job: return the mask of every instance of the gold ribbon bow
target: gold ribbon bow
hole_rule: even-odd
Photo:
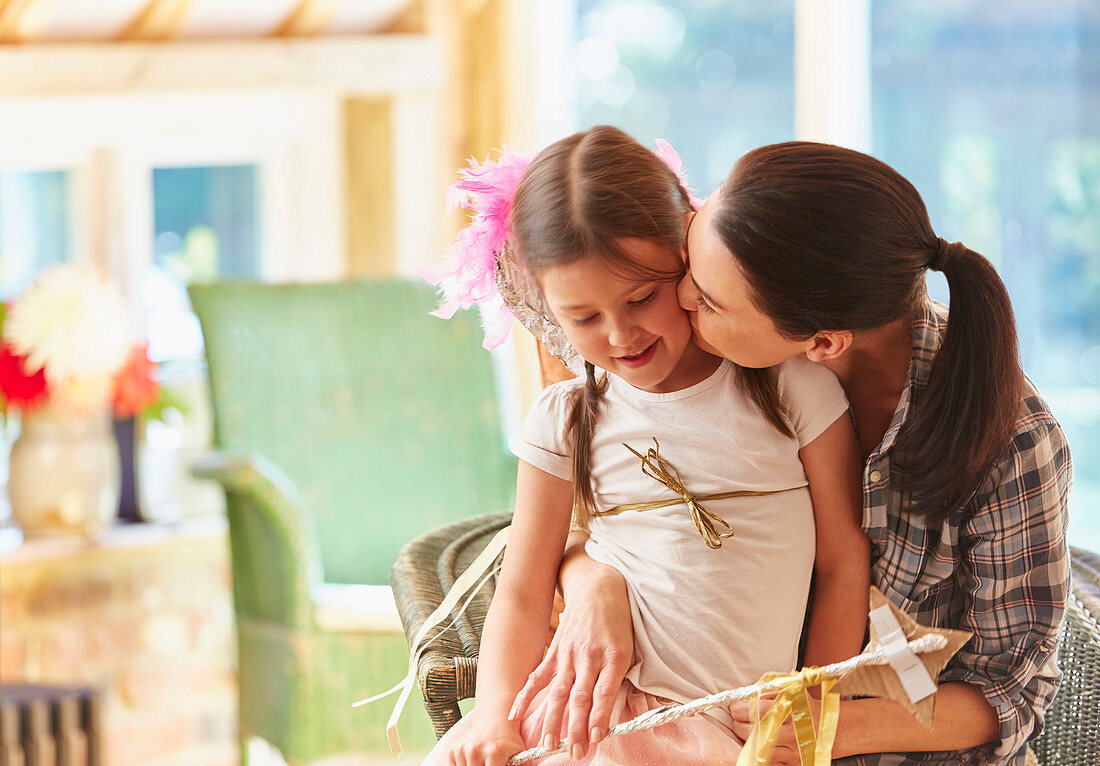
[[[758,683],[782,684],[763,719],[759,718],[761,695],[757,694],[755,704],[750,708],[753,730],[738,759],[737,766],[767,766],[776,745],[782,725],[788,717],[792,719],[801,761],[804,766],[829,766],[839,717],[839,694],[831,690],[838,678],[824,673],[822,668],[809,667],[792,674],[767,673]],[[821,684],[821,709],[819,725],[815,731],[808,693],[808,689]]]
[[[659,455],[659,442],[654,438],[655,448],[650,448],[644,455],[625,443],[622,445],[640,459],[642,472],[681,496],[676,499],[619,505],[595,515],[602,516],[611,516],[628,511],[647,511],[686,503],[693,521],[705,544],[712,549],[722,548],[722,540],[734,536],[734,531],[730,524],[703,506],[702,501],[740,497],[763,496],[800,488],[796,487],[782,490],[762,491],[735,491],[696,497],[687,491],[677,471],[669,462]],[[719,533],[714,524],[721,525],[727,531]]]

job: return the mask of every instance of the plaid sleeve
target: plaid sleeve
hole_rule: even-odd
[[[1001,740],[968,752],[966,760],[1002,765],[1042,730],[1044,711],[1053,698],[1062,677],[1056,663],[1057,640],[1070,586],[1068,552],[1065,537],[1068,495],[1072,482],[1072,469],[1068,447],[1061,430],[1038,397],[1032,397],[1008,451],[990,475],[990,479],[972,502],[973,513],[960,528],[959,586],[970,598],[959,627],[972,630],[974,637],[941,675],[941,681],[960,680],[979,687],[998,715]]]

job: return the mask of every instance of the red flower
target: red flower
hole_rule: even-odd
[[[15,354],[9,346],[0,344],[0,390],[8,405],[26,410],[32,410],[45,402],[48,393],[44,367],[33,374],[28,374],[25,367],[26,357]]]
[[[122,417],[134,417],[155,401],[160,394],[160,388],[155,379],[156,365],[148,358],[147,345],[138,345],[133,348],[124,367],[116,377],[114,407],[116,414]]]

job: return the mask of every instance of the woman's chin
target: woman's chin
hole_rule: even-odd
[[[728,360],[741,367],[758,368],[772,366],[771,360],[751,359],[747,359],[741,354],[736,351],[732,352],[728,349],[724,351],[710,344],[697,333],[693,333],[692,338],[696,346],[705,352],[717,357]]]

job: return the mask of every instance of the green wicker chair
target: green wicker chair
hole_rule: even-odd
[[[221,283],[193,286],[189,294],[205,335],[218,453],[195,470],[220,482],[226,490],[238,639],[242,762],[247,762],[247,741],[257,735],[274,745],[291,765],[343,752],[386,752],[386,704],[351,709],[351,702],[389,687],[402,676],[409,655],[385,575],[404,541],[434,527],[484,511],[510,508],[515,485],[515,461],[504,449],[491,357],[481,347],[482,332],[468,315],[444,322],[427,315],[437,303],[431,289],[403,281],[300,285]],[[423,721],[407,720],[400,731],[408,749],[427,749],[435,740]]]
[[[1043,766],[1100,766],[1100,556],[1081,549],[1071,548],[1073,589],[1060,642],[1060,664],[1064,673],[1063,685],[1047,713],[1044,734],[1030,745]],[[509,523],[509,514],[488,514],[443,527],[422,536],[405,545],[394,564],[390,579],[406,634],[410,642],[453,583],[500,528]],[[494,587],[491,581],[458,619],[457,624],[431,643],[419,660],[418,675],[423,700],[437,737],[441,736],[462,716],[458,702],[474,697],[479,637]]]
[[[395,559],[391,573],[391,585],[407,638],[410,643],[457,579],[499,530],[511,522],[510,513],[490,513],[455,523],[425,534],[406,545]],[[495,581],[491,579],[473,597],[464,611],[455,618],[455,623],[436,638],[437,630],[428,632],[430,643],[418,662],[417,675],[423,701],[437,737],[441,737],[462,716],[458,702],[474,697],[477,659],[482,629],[495,588]]]

